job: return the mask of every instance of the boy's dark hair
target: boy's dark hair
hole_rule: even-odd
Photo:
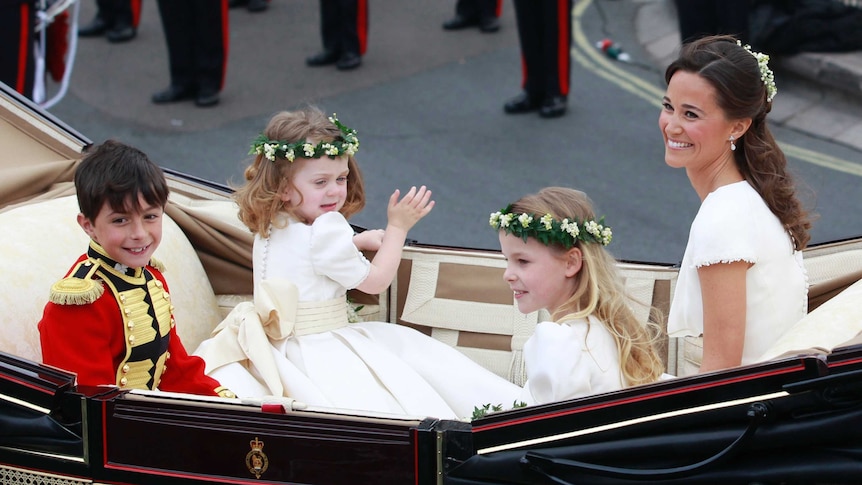
[[[164,207],[167,202],[169,190],[162,169],[150,160],[142,151],[130,146],[114,140],[109,140],[86,152],[82,162],[77,166],[74,179],[80,211],[87,219],[94,220],[106,201],[114,211],[122,212],[132,209],[140,209],[138,195],[142,195],[146,202],[154,206]]]

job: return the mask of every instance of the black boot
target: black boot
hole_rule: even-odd
[[[100,14],[97,14],[92,21],[92,22],[78,29],[78,35],[81,37],[94,37],[103,35],[107,31],[108,27],[107,23]]]
[[[260,12],[265,11],[268,7],[268,0],[249,0],[247,7],[248,11],[253,12]]]
[[[136,29],[129,24],[118,24],[108,30],[105,35],[109,42],[116,43],[126,42],[132,40],[136,35]]]
[[[308,66],[315,67],[329,65],[334,64],[338,61],[341,56],[339,52],[334,51],[330,50],[324,50],[314,55],[310,56],[306,58],[306,63]]]

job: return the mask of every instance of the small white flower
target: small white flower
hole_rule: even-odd
[[[768,63],[770,59],[769,55],[753,51],[750,45],[746,44],[744,45],[737,39],[737,45],[741,46],[753,56],[754,56],[758,63],[758,67],[760,71],[761,75],[760,77],[766,88],[767,92],[767,101],[771,102],[777,93],[777,88],[774,81],[774,72],[769,68]]]
[[[266,158],[271,161],[275,161],[276,157],[276,152],[277,146],[267,143],[263,145],[263,151]]]
[[[523,228],[527,228],[529,226],[533,219],[529,214],[523,213],[518,216],[518,220]]]
[[[306,157],[311,158],[309,157],[313,157],[315,147],[309,143],[305,143],[303,146],[303,150]]]
[[[593,236],[598,239],[601,237],[601,227],[594,221],[587,221],[584,225],[586,231]]]
[[[553,217],[551,214],[545,214],[540,220],[546,230],[550,230],[552,229]]]
[[[500,219],[501,215],[502,215],[500,211],[495,212],[490,214],[489,222],[491,226],[495,228],[499,228],[500,224]]]
[[[561,228],[569,234],[573,239],[577,240],[578,236],[580,232],[578,225],[576,221],[569,221],[566,217],[561,223]]]
[[[601,232],[601,242],[603,246],[607,246],[612,240],[612,233],[611,228],[610,228],[605,227]]]
[[[514,215],[510,213],[506,214],[505,214],[500,217],[500,226],[501,228],[505,228],[509,226],[511,221],[514,217]]]
[[[288,161],[293,162],[295,159],[295,153],[293,149],[288,149],[285,153],[285,157]]]

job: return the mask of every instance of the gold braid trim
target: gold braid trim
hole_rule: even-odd
[[[218,395],[219,396],[223,398],[237,398],[236,394],[231,391],[231,390],[224,386],[220,386],[214,389],[214,390]]]
[[[98,300],[104,293],[104,287],[101,281],[94,280],[93,276],[100,265],[89,260],[86,260],[81,263],[71,273],[71,275],[55,283],[51,286],[49,300],[53,303],[61,305],[84,305],[91,304]],[[85,274],[77,276],[88,268],[90,269]]]
[[[153,257],[150,261],[150,266],[151,266],[156,269],[160,272],[165,272],[166,270],[164,264],[159,260]]]

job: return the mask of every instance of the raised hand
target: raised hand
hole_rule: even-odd
[[[431,198],[432,192],[423,185],[418,190],[414,185],[399,201],[400,191],[396,189],[390,197],[387,213],[388,217],[388,224],[408,232],[421,218],[430,213],[436,203]]]

